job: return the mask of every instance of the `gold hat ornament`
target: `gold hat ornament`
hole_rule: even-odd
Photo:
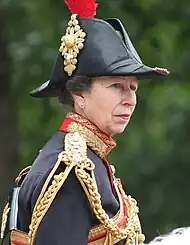
[[[78,61],[77,58],[80,50],[83,49],[86,34],[79,24],[79,20],[77,19],[77,15],[84,18],[94,18],[94,17],[96,13],[96,9],[98,4],[93,0],[86,0],[82,1],[70,0],[64,0],[67,5],[71,13],[72,13],[70,21],[68,22],[68,26],[66,30],[66,34],[61,38],[61,45],[59,49],[64,61],[63,63],[64,65],[64,71],[69,75],[67,76],[71,76],[73,72],[76,68],[76,65]],[[85,6],[85,8],[82,7]]]
[[[80,51],[84,46],[83,42],[84,44],[86,34],[81,28],[79,25],[79,21],[77,19],[77,15],[75,14],[74,13],[71,17],[71,19],[68,24],[67,31],[66,29],[66,33],[63,37],[62,35],[61,42],[62,40],[59,50],[61,53],[64,60],[64,69],[66,73],[67,71],[68,76],[71,76],[73,72],[76,68],[77,61],[77,57],[79,53],[79,49]]]

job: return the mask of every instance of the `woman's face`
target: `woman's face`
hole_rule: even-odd
[[[130,77],[98,77],[93,80],[91,88],[87,91],[83,92],[79,95],[73,95],[75,103],[75,111],[85,117],[92,122],[102,131],[108,135],[112,135],[117,134],[123,132],[125,128],[129,122],[131,117],[133,113],[137,102],[136,95],[138,84],[136,77],[128,76]]]

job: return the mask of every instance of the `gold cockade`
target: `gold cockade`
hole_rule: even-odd
[[[77,20],[77,16],[78,15],[74,14],[71,16],[71,20],[68,22],[68,26],[66,32],[66,33],[61,39],[61,45],[59,49],[60,53],[61,53],[64,60],[64,67],[65,73],[66,71],[68,75],[71,76],[73,72],[76,68],[76,65],[78,61],[77,58],[78,55],[80,50],[84,47],[84,43],[85,39],[84,39],[86,35],[79,25],[79,21]]]

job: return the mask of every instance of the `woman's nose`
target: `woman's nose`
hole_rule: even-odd
[[[122,105],[127,105],[132,107],[136,105],[137,101],[136,100],[136,95],[133,91],[132,93],[130,92],[127,93],[126,92],[122,100]]]
[[[123,100],[121,104],[124,106],[126,106],[127,105],[128,106],[133,107],[137,104],[136,103],[135,101]]]

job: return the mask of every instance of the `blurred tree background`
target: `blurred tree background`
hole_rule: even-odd
[[[151,66],[167,67],[173,73],[167,78],[158,78],[151,81],[141,81],[138,94],[139,102],[134,116],[125,133],[116,137],[119,146],[109,157],[110,162],[115,165],[118,174],[124,181],[126,191],[138,200],[143,228],[148,240],[161,233],[165,233],[175,227],[188,225],[190,221],[190,197],[189,193],[190,153],[190,85],[189,81],[190,77],[189,69],[190,59],[190,2],[186,0],[182,1],[178,0],[137,0],[130,1],[122,0],[99,0],[99,8],[96,16],[101,18],[118,17],[122,20],[134,44],[144,61]],[[50,0],[31,1],[22,0],[18,1],[8,0],[2,0],[0,4],[0,136],[0,183],[1,187],[0,204],[1,208],[16,173],[23,167],[31,164],[42,147],[49,138],[58,128],[64,117],[64,111],[55,99],[35,100],[30,97],[29,92],[49,79],[51,71],[60,43],[60,37],[64,34],[70,15],[62,0],[58,1]]]

